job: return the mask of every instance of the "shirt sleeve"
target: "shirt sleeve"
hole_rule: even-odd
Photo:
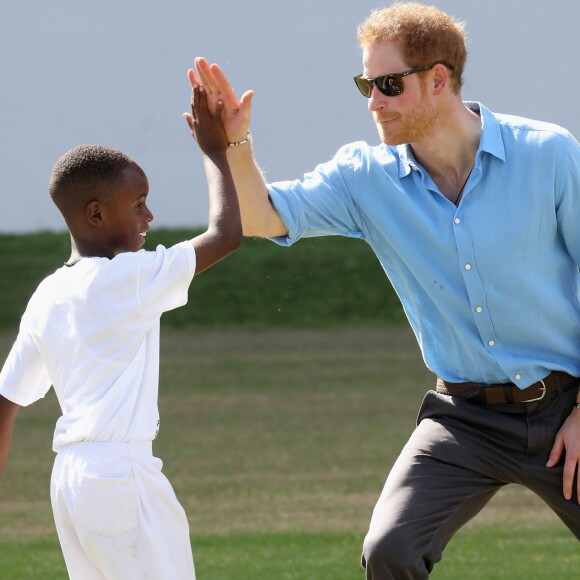
[[[580,229],[578,225],[578,217],[580,210],[580,145],[570,133],[567,139],[563,139],[562,147],[556,163],[556,196],[558,224],[568,250],[575,261],[576,265],[580,267]]]
[[[18,405],[27,406],[45,396],[53,383],[32,336],[25,330],[21,328],[16,340],[8,356],[0,374],[0,394]]]
[[[268,190],[271,201],[289,231],[286,237],[270,238],[279,245],[291,245],[301,238],[330,235],[339,235],[362,238],[359,214],[350,194],[351,176],[361,167],[361,143],[354,143],[342,147],[331,161],[317,166],[313,171],[306,174],[303,180],[287,181],[268,184]]]
[[[138,291],[141,313],[143,317],[149,319],[159,317],[162,313],[187,304],[189,286],[195,272],[196,259],[194,245],[189,240],[168,248],[159,245],[154,252],[143,252],[140,258],[138,276]]]

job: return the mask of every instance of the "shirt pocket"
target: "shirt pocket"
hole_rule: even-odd
[[[132,477],[110,478],[103,478],[84,475],[77,491],[77,508],[78,524],[91,533],[106,537],[115,537],[135,531],[139,528],[139,499],[135,482]]]

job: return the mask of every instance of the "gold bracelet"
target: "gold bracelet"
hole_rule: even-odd
[[[242,145],[250,141],[251,136],[250,131],[248,131],[246,136],[244,139],[234,142],[229,142],[227,143],[228,147],[234,147]]]

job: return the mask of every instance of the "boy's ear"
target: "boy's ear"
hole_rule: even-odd
[[[87,204],[85,212],[86,212],[86,218],[90,224],[96,227],[100,227],[103,223],[103,215],[101,205],[99,201],[93,200]]]

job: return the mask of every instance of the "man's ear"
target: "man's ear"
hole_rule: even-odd
[[[449,81],[449,72],[446,66],[441,63],[437,63],[433,68],[433,86],[434,94],[440,94]]]
[[[101,205],[98,200],[93,200],[87,204],[85,212],[88,222],[92,225],[96,227],[101,227],[103,224],[104,218]]]

